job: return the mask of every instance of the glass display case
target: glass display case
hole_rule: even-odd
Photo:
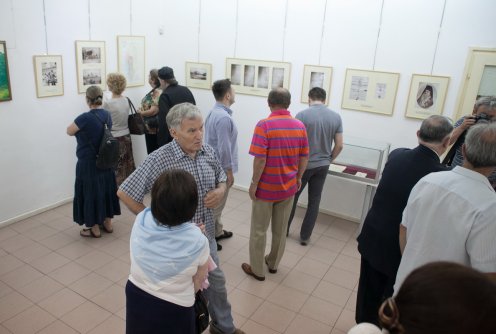
[[[353,137],[344,136],[344,146],[342,151],[329,167],[329,174],[372,184],[378,184],[380,177],[389,153],[390,144],[388,143]]]

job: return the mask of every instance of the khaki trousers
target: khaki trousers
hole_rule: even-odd
[[[264,260],[266,241],[266,233],[269,225],[271,222],[272,239],[270,252],[266,258],[268,264],[271,269],[277,269],[283,255],[285,248],[288,219],[290,214],[294,196],[278,202],[267,202],[258,199],[252,202],[252,208],[251,225],[249,247],[250,261],[251,269],[255,275],[264,277]]]
[[[226,187],[226,190],[224,196],[221,201],[218,207],[213,209],[213,215],[215,227],[215,237],[218,237],[223,234],[223,225],[221,219],[222,212],[226,204],[230,187]]]

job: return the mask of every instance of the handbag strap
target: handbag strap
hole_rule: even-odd
[[[102,136],[104,135],[105,128],[108,128],[107,123],[108,122],[103,121],[97,114],[90,111],[90,114],[94,115],[103,125]],[[84,131],[81,131],[81,133],[85,138],[86,140],[90,145],[93,149],[96,155],[98,156],[98,152],[93,144]],[[107,121],[109,116],[108,114]]]
[[[129,107],[131,111],[131,114],[138,114],[134,105],[130,99],[128,98],[130,97],[126,97],[126,98],[128,101]]]

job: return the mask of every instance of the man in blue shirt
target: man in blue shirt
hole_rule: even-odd
[[[229,79],[225,79],[215,81],[212,87],[212,91],[216,100],[214,107],[210,112],[205,121],[204,129],[205,133],[205,142],[213,147],[224,171],[227,176],[227,189],[223,198],[219,206],[214,209],[215,233],[215,237],[217,241],[223,239],[232,237],[233,233],[229,231],[224,230],[221,220],[221,215],[226,203],[229,190],[235,181],[233,175],[238,169],[238,153],[237,138],[238,132],[232,117],[232,111],[230,107],[235,101],[235,93],[232,87]],[[217,249],[221,250],[222,246],[217,242]]]

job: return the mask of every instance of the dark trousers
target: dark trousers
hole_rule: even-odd
[[[157,140],[157,134],[149,134],[145,133],[145,138],[147,150],[148,155],[149,154],[156,150],[158,148],[159,148]]]
[[[128,281],[125,288],[126,296],[126,334],[188,334],[196,334],[196,326],[193,306],[189,307],[185,307],[177,305],[151,295],[135,286],[132,282]]]
[[[318,215],[322,192],[326,177],[328,172],[329,166],[327,165],[306,170],[302,177],[302,184],[300,189],[295,196],[288,223],[288,232],[295,213],[297,203],[300,195],[308,182],[308,204],[307,208],[300,232],[300,240],[306,240],[310,239]]]
[[[362,257],[361,262],[360,274],[356,305],[356,312],[355,317],[356,323],[368,322],[379,326],[378,311],[383,301],[387,298],[392,296],[393,292],[393,288],[395,281],[395,277],[390,277],[375,269],[371,266],[369,262]]]

